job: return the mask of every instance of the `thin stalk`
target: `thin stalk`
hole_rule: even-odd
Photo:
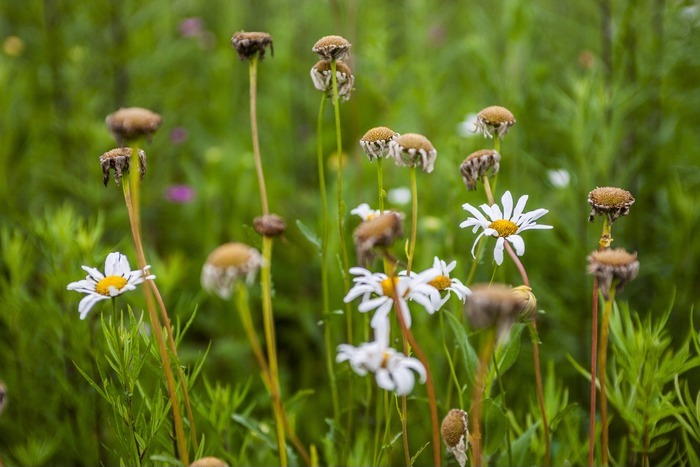
[[[485,174],[482,178],[489,205],[493,205],[495,203],[494,199],[490,185],[488,178]]]
[[[456,387],[459,401],[459,407],[463,409],[464,405],[462,391],[461,386],[457,377],[453,361],[452,356],[449,351],[446,343],[445,332],[444,320],[443,313],[439,313],[440,325],[442,336],[443,350],[446,355],[451,377]]]
[[[409,251],[407,261],[407,274],[410,274],[412,267],[412,263],[414,258],[417,233],[418,200],[416,174],[416,167],[414,166],[409,168],[410,179],[411,183],[412,203],[412,218],[411,235],[409,247]]]
[[[492,352],[492,361],[496,376],[497,384],[498,382],[499,389],[502,395],[503,404],[503,408],[506,413],[508,411],[506,403],[506,394],[502,382],[498,366],[496,359],[495,352]],[[508,429],[506,435],[506,439],[508,458],[508,465],[513,466],[511,441],[510,434],[510,429]]]
[[[384,213],[384,199],[385,195],[383,187],[383,158],[378,156],[377,161],[377,165],[378,187],[378,195],[380,215]]]
[[[473,392],[472,400],[471,419],[472,431],[471,435],[472,439],[472,465],[478,467],[482,465],[481,452],[481,414],[484,392],[485,380],[488,370],[488,364],[495,347],[496,337],[495,329],[489,327],[486,331],[485,340],[482,345],[479,363],[479,368]]]
[[[598,368],[599,374],[601,402],[601,414],[602,436],[601,448],[602,452],[602,466],[608,466],[608,443],[609,439],[608,426],[607,396],[606,381],[606,372],[607,348],[610,316],[615,296],[616,285],[614,280],[609,292],[609,296],[604,303],[603,317],[601,325],[600,339],[599,360]]]
[[[98,452],[98,460],[101,465],[106,464],[106,455],[103,437],[103,431],[101,397],[97,390],[94,394],[94,411],[95,435]],[[97,355],[101,353],[100,344],[96,339],[96,330],[97,320],[93,315],[90,320],[89,330],[90,334],[90,340],[91,356],[93,375],[93,381],[100,381],[100,375],[97,362]],[[111,316],[116,316],[116,301],[114,296],[111,300],[113,312]]]
[[[486,237],[482,236],[479,240],[476,250],[475,258],[473,262],[466,280],[465,285],[469,285],[472,283],[478,263],[484,243]]]
[[[153,295],[154,281],[146,281],[148,285],[143,287],[145,297],[153,334],[155,335],[160,354],[173,414],[173,422],[176,439],[176,455],[185,465],[189,464],[189,460],[183,425],[174,377],[172,371],[172,364],[163,337],[161,325],[155,307]],[[139,269],[143,270],[147,267],[139,230],[138,209],[133,200],[138,199],[139,179],[139,171],[138,166],[130,171],[128,180],[122,180],[123,190],[133,238]],[[140,161],[138,155],[138,148],[134,148],[132,155],[139,165]],[[136,195],[133,199],[131,194],[132,188]]]
[[[500,154],[500,138],[497,132],[496,131],[493,138],[494,142],[494,150]]]
[[[323,112],[326,99],[326,93],[322,93],[317,123],[317,160],[322,217],[321,234],[320,242],[322,295],[324,331],[324,341],[326,349],[326,364],[330,382],[334,419],[338,424],[340,411],[338,392],[333,362],[332,341],[330,322],[330,314],[328,268],[328,262],[327,258],[328,254],[328,207],[325,177],[325,163],[323,155],[323,146],[322,142],[323,126]]]
[[[267,198],[263,168],[260,152],[259,143],[257,123],[256,98],[257,90],[257,67],[259,60],[258,52],[250,58],[249,72],[250,82],[250,108],[251,130],[254,156],[256,168],[257,177],[259,185],[261,201],[262,203],[263,215],[269,214],[269,207]]]

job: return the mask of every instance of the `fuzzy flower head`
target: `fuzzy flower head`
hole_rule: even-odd
[[[222,245],[213,250],[204,264],[201,275],[201,284],[204,289],[217,295],[225,300],[230,298],[234,284],[241,277],[245,277],[248,284],[252,283],[259,268],[263,262],[263,258],[256,249],[242,243],[231,242]]]
[[[436,289],[438,293],[431,296],[431,304],[436,311],[440,309],[448,300],[452,292],[464,303],[471,291],[459,279],[451,277],[450,274],[456,265],[456,260],[448,264],[444,261],[435,256],[432,268],[433,275],[428,282],[429,285]]]
[[[372,209],[371,208],[368,203],[362,203],[355,208],[351,210],[351,214],[357,215],[364,221],[370,220],[375,218],[381,215],[381,211]]]
[[[382,126],[373,128],[367,131],[360,141],[360,144],[363,150],[371,162],[375,158],[385,158],[389,153],[389,143],[400,135],[390,129]]]
[[[448,451],[453,454],[461,467],[466,465],[469,433],[468,428],[468,413],[460,409],[452,409],[443,420],[441,426],[441,434]]]
[[[530,322],[535,319],[537,312],[537,300],[531,288],[525,285],[521,285],[513,288],[511,292],[516,299],[520,302],[521,306],[519,317],[521,322]]]
[[[465,310],[472,329],[495,328],[500,339],[507,333],[513,323],[517,320],[522,307],[521,301],[512,293],[512,289],[507,285],[496,283],[474,285],[471,289],[472,293],[468,297],[465,304]]]
[[[389,142],[389,152],[394,159],[397,165],[409,167],[421,167],[425,172],[430,173],[433,171],[436,158],[437,152],[431,142],[423,135],[412,133],[407,133],[397,137]]]
[[[636,201],[629,191],[614,187],[598,187],[590,192],[588,196],[588,201],[592,208],[589,215],[589,222],[593,222],[596,215],[606,215],[611,225],[618,217],[628,215],[631,205]]]
[[[353,236],[357,254],[358,262],[363,265],[367,264],[373,260],[375,255],[374,250],[378,248],[386,249],[390,247],[395,239],[403,235],[403,217],[400,213],[393,211],[387,211],[382,214],[376,216],[370,217],[362,222],[356,229]]]
[[[483,203],[480,207],[488,217],[488,219],[475,207],[468,203],[463,204],[463,208],[471,213],[475,217],[471,217],[459,224],[461,228],[473,227],[474,234],[479,228],[484,229],[476,238],[472,247],[472,255],[475,259],[474,251],[476,244],[483,235],[498,237],[494,251],[494,258],[497,264],[501,266],[503,259],[504,241],[508,241],[515,247],[515,251],[518,256],[522,256],[525,251],[525,245],[520,233],[527,230],[536,229],[551,229],[553,226],[536,224],[535,221],[549,212],[542,208],[523,213],[528,196],[522,195],[513,209],[513,199],[510,191],[506,191],[502,197],[503,210],[496,204],[491,206]]]
[[[351,45],[345,38],[337,35],[332,35],[328,36],[325,36],[318,40],[313,47],[312,51],[318,54],[322,60],[328,61],[335,60],[343,60],[348,56]]]
[[[143,270],[131,271],[127,257],[119,252],[112,252],[107,257],[105,262],[104,275],[97,269],[86,266],[81,266],[88,274],[85,279],[68,284],[67,290],[72,290],[86,294],[79,304],[80,319],[84,319],[93,306],[100,301],[116,297],[127,291],[133,290],[145,280],[154,280],[155,276],[146,274],[150,266],[146,266]]]
[[[310,75],[315,88],[320,91],[326,93],[329,98],[333,97],[332,82],[332,70],[330,62],[321,60],[314,65],[310,71]],[[338,97],[343,101],[349,100],[354,84],[354,76],[350,68],[343,61],[336,61],[336,78],[338,89]]]
[[[138,139],[144,137],[150,142],[153,134],[161,125],[163,120],[160,115],[148,109],[137,107],[131,107],[127,108],[121,108],[106,117],[106,124],[119,146],[123,146],[127,143]]]
[[[231,39],[232,45],[236,50],[240,60],[250,59],[257,53],[259,60],[263,60],[265,55],[265,50],[269,45],[272,56],[274,56],[273,42],[272,37],[270,34],[263,32],[249,32],[241,31],[235,33]]]
[[[256,217],[253,223],[255,231],[262,236],[271,237],[277,237],[284,234],[286,230],[286,222],[281,216],[271,213],[262,216]]]
[[[507,108],[500,106],[491,106],[482,110],[477,114],[477,118],[475,131],[480,132],[486,137],[493,138],[494,134],[497,134],[498,138],[503,139],[510,127],[516,123],[516,120],[511,112]]]
[[[127,147],[121,147],[110,150],[99,157],[103,173],[103,182],[106,187],[110,178],[110,171],[114,169],[114,177],[115,183],[119,186],[123,174],[128,174],[129,172],[133,150]],[[139,162],[138,166],[140,179],[142,180],[146,172],[146,155],[143,150],[139,150]]]
[[[492,149],[482,149],[471,154],[464,160],[460,166],[460,171],[464,182],[468,190],[475,190],[477,181],[482,179],[485,176],[495,176],[499,170],[501,157],[499,153]]]
[[[636,278],[639,270],[639,263],[636,253],[630,253],[623,249],[606,249],[592,252],[588,257],[588,272],[596,276],[602,292],[605,298],[609,300],[609,293],[612,287],[615,287],[616,292],[622,292],[626,283]]]

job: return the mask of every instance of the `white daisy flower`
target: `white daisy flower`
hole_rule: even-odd
[[[470,289],[463,284],[459,279],[450,277],[450,273],[456,267],[456,260],[448,264],[444,261],[435,256],[432,268],[434,275],[427,284],[433,287],[439,292],[430,296],[433,308],[437,311],[447,302],[452,292],[464,303],[467,297],[471,293]],[[446,291],[445,295],[441,297],[441,293]]]
[[[523,212],[528,196],[524,195],[520,197],[514,209],[512,194],[507,190],[502,197],[503,210],[496,204],[491,206],[483,203],[480,207],[489,218],[488,219],[475,207],[468,203],[463,204],[463,209],[469,211],[473,216],[459,224],[461,228],[473,227],[474,234],[479,228],[483,229],[474,242],[471,252],[474,258],[474,249],[479,239],[484,235],[498,237],[494,251],[494,259],[498,265],[502,264],[505,239],[514,245],[517,256],[522,256],[525,251],[525,245],[520,233],[526,230],[537,229],[552,229],[551,225],[539,225],[534,222],[549,211],[541,208],[523,214]]]
[[[155,279],[154,275],[143,276],[150,266],[146,266],[143,270],[131,271],[127,257],[119,252],[112,252],[107,257],[105,263],[105,275],[93,267],[81,266],[87,273],[86,279],[68,284],[67,290],[72,290],[87,294],[79,303],[80,319],[85,319],[86,315],[97,302],[118,296],[124,292],[135,289],[137,285],[147,280]]]
[[[356,276],[353,280],[355,283],[343,300],[348,303],[361,296],[362,300],[357,309],[363,313],[372,310],[376,310],[371,321],[371,326],[376,330],[383,326],[394,304],[394,287],[398,294],[398,301],[406,326],[410,328],[412,320],[406,301],[410,300],[415,301],[425,308],[428,313],[434,313],[435,309],[433,308],[430,296],[436,290],[427,283],[434,274],[431,270],[418,274],[407,275],[401,274],[392,278],[383,273],[373,273],[363,267],[353,267],[348,271]]]
[[[388,346],[388,321],[384,321],[382,325],[375,329],[375,341],[368,343],[364,343],[357,347],[346,344],[339,345],[336,360],[339,363],[349,360],[352,370],[363,377],[368,373],[374,373],[377,384],[383,389],[396,392],[398,396],[411,393],[415,383],[414,371],[419,375],[421,385],[426,381],[426,372],[422,363],[416,358],[408,357]]]
[[[381,210],[375,210],[371,209],[368,203],[363,203],[351,210],[351,214],[357,215],[364,221],[369,220],[381,215]]]

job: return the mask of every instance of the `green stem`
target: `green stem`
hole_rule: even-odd
[[[417,234],[418,199],[417,191],[416,170],[416,166],[409,167],[411,185],[412,201],[412,218],[411,235],[407,263],[407,274],[410,274],[414,257]]]
[[[380,214],[383,214],[384,210],[384,199],[385,195],[383,187],[383,157],[379,157],[377,160],[378,189],[379,206]]]
[[[612,306],[615,297],[616,281],[613,281],[609,293],[609,298],[605,299],[604,306],[600,337],[599,362],[598,367],[600,386],[602,438],[601,446],[602,452],[602,466],[608,466],[608,422],[607,399],[606,376],[607,347],[608,341],[610,315],[612,310]]]
[[[487,328],[486,333],[485,340],[482,345],[479,362],[479,366],[472,397],[471,422],[472,430],[471,434],[472,442],[472,465],[478,467],[482,465],[481,452],[481,414],[485,385],[485,381],[488,370],[488,363],[495,348],[496,336],[496,332],[494,328]]]
[[[498,366],[496,359],[495,352],[492,355],[492,361],[494,368],[499,389],[502,396],[503,404],[503,408],[506,414],[508,410],[506,402],[506,394],[502,382]],[[510,466],[514,465],[512,458],[512,451],[510,433],[510,429],[508,429],[506,434],[506,438],[508,458],[508,465]]]
[[[262,162],[260,153],[258,132],[257,123],[256,98],[257,90],[257,65],[259,61],[257,52],[250,59],[249,73],[250,81],[250,111],[251,129],[254,157],[255,161],[257,177],[259,185],[261,202],[262,202],[263,215],[269,214],[269,209],[266,191]]]

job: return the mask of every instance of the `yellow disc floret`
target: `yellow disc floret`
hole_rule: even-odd
[[[440,291],[444,291],[451,285],[451,281],[448,277],[443,275],[439,275],[432,280],[427,283]]]
[[[127,279],[121,276],[108,276],[96,283],[95,290],[96,292],[102,295],[111,296],[110,291],[110,287],[113,287],[120,291],[128,283]]]
[[[496,231],[499,235],[499,237],[507,237],[516,233],[519,227],[514,223],[508,220],[503,219],[499,219],[491,223],[488,227]]]
[[[398,282],[398,277],[390,277],[383,280],[381,283],[383,295],[389,297],[394,297],[394,290]]]

